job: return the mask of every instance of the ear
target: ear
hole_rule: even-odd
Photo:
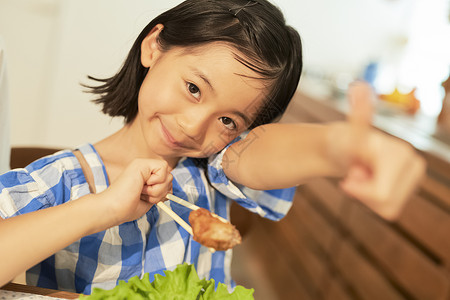
[[[159,56],[161,52],[160,48],[158,44],[157,39],[160,33],[163,29],[165,25],[157,24],[144,39],[141,44],[141,63],[144,67],[148,68],[156,61]]]

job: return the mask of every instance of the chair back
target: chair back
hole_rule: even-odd
[[[60,150],[55,148],[35,147],[12,147],[11,150],[10,161],[10,165],[11,169],[22,168],[26,166],[32,162],[44,156],[52,154]]]

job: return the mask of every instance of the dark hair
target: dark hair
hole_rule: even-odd
[[[198,46],[212,42],[224,42],[237,50],[236,59],[254,71],[269,82],[263,107],[258,110],[256,119],[250,128],[263,124],[272,122],[283,114],[297,88],[302,68],[302,53],[300,36],[292,27],[287,26],[282,12],[272,4],[265,0],[250,1],[246,0],[188,0],[154,18],[142,31],[134,43],[120,71],[111,78],[100,79],[89,76],[87,78],[103,83],[97,86],[84,85],[92,93],[100,96],[94,102],[103,105],[102,111],[111,116],[123,116],[127,124],[135,118],[138,108],[138,95],[140,87],[148,71],[140,62],[141,50],[141,43],[154,27],[158,24],[163,24],[164,28],[159,35],[158,41],[163,51],[177,46],[186,47]]]

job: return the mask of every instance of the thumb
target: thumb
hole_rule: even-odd
[[[349,101],[350,107],[350,111],[348,116],[348,120],[350,123],[350,125],[359,131],[363,130],[364,131],[369,129],[372,122],[374,111],[374,107],[375,95],[370,85],[362,81],[358,81],[353,83],[349,85],[347,97]]]
[[[350,107],[349,115],[347,116],[349,128],[349,144],[350,145],[348,156],[349,162],[347,174],[341,183],[342,186],[347,193],[354,194],[360,188],[361,182],[366,182],[372,175],[370,159],[370,152],[367,145],[370,134],[372,119],[374,111],[374,94],[369,84],[362,81],[358,81],[353,83],[349,86],[347,95]]]
[[[350,84],[348,91],[348,98],[350,106],[350,111],[347,117],[350,131],[349,132],[353,151],[352,152],[353,159],[356,159],[363,162],[367,160],[368,151],[365,151],[368,137],[370,133],[372,120],[374,112],[374,105],[375,95],[370,85],[362,81],[358,81]]]

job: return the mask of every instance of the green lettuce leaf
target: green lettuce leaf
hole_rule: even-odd
[[[219,282],[216,291],[215,288],[215,284],[214,279],[209,280],[210,284],[205,290],[203,294],[199,299],[210,300],[231,300],[250,299],[254,299],[253,297],[254,289],[247,289],[242,286],[237,285],[231,295],[228,291],[228,287],[224,284]]]
[[[200,280],[193,265],[184,264],[178,266],[174,271],[164,271],[165,276],[157,274],[155,275],[155,279],[152,284],[155,289],[160,292],[162,299],[196,299],[203,288],[205,284],[206,280]]]
[[[150,283],[148,272],[141,279],[137,276],[130,278],[128,282],[122,281],[114,288],[110,290],[106,290],[98,288],[94,288],[92,294],[88,296],[82,294],[79,299],[88,300],[93,300],[116,299],[120,300],[124,299],[131,300],[158,299],[203,300],[232,300],[237,299],[242,300],[253,299],[254,290],[245,288],[241,286],[237,286],[234,291],[230,294],[225,284],[219,282],[216,290],[214,280],[199,279],[194,266],[184,263],[172,271],[164,271],[165,276],[157,274],[153,282]]]

